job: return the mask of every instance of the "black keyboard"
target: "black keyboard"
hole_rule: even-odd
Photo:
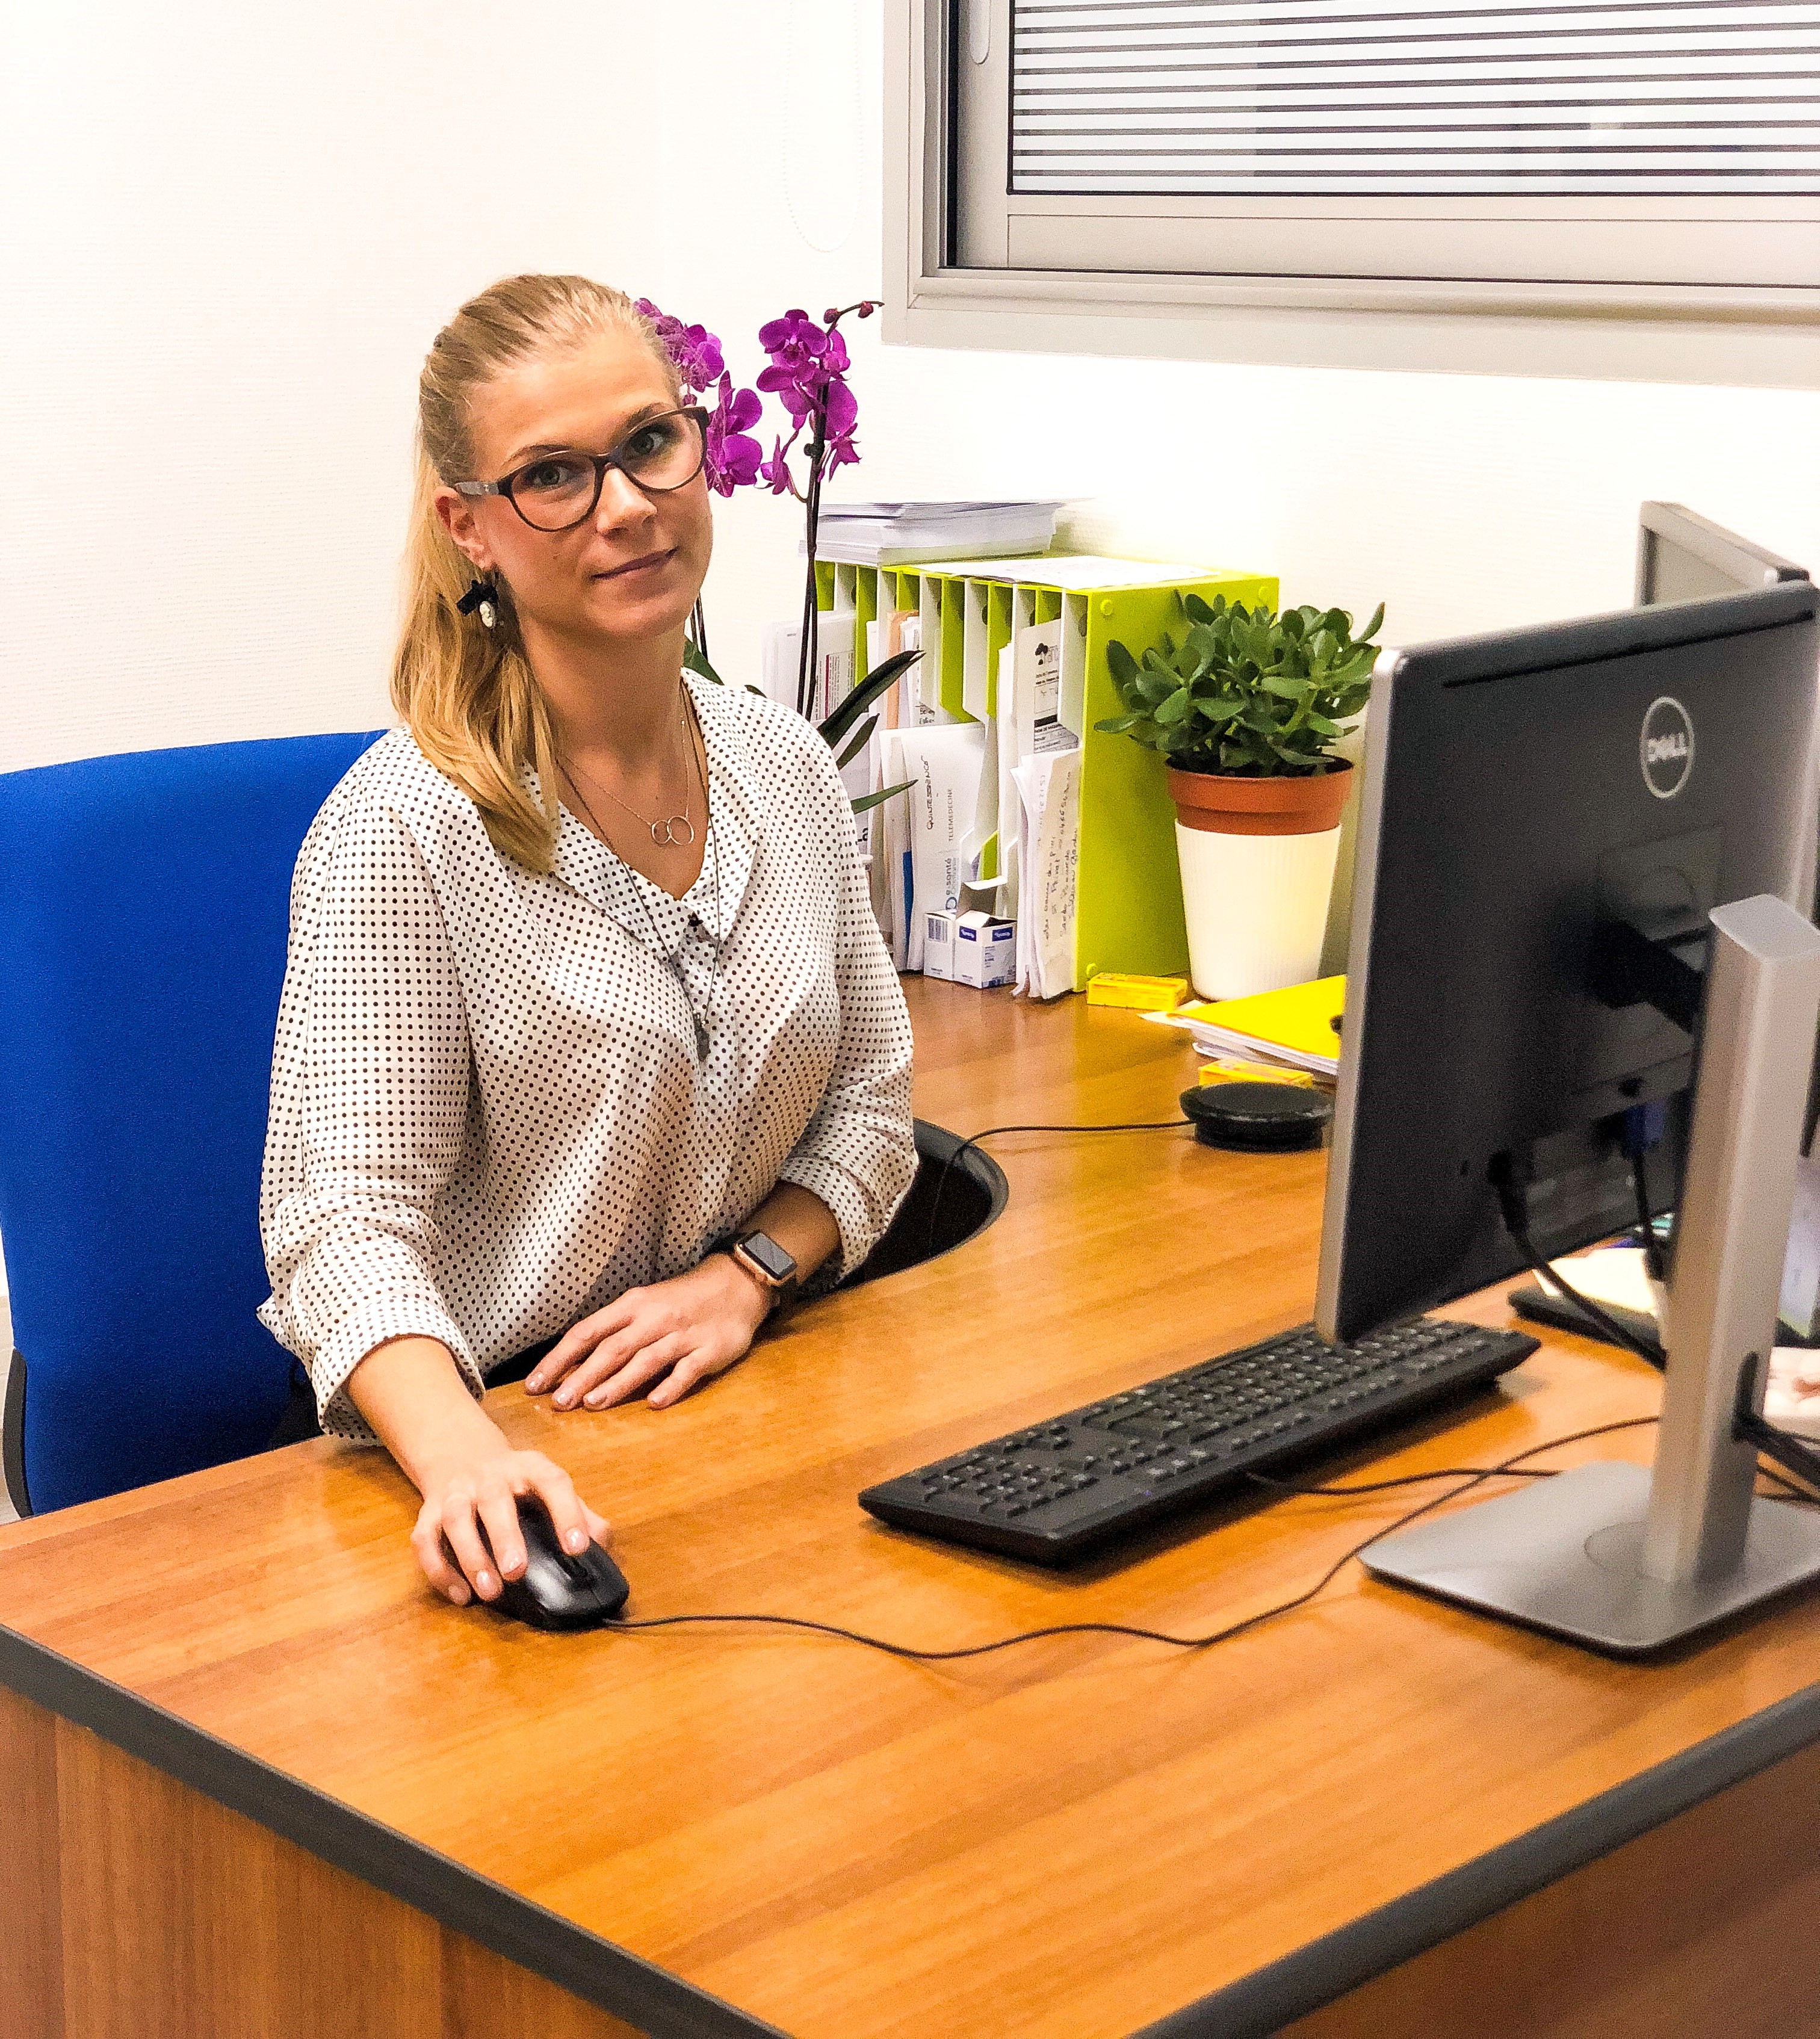
[[[1007,1435],[864,1490],[860,1505],[895,1526],[1054,1566],[1066,1565],[1091,1549],[1199,1503],[1248,1472],[1271,1472],[1366,1431],[1381,1430],[1427,1405],[1488,1383],[1537,1350],[1539,1341],[1525,1334],[1423,1318],[1344,1346],[1331,1346],[1309,1324]]]

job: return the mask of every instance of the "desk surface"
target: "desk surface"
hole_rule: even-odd
[[[1800,1601],[1663,1665],[1613,1662],[1345,1574],[1313,1605],[1201,1655],[1101,1636],[1043,1642],[955,1666],[921,1667],[835,1641],[756,1627],[551,1638],[431,1599],[406,1547],[414,1497],[386,1459],[323,1441],[0,1531],[0,1680],[645,2029],[825,2036],[1127,2034],[1199,2005],[1172,2030],[1264,2031],[1819,1736],[1820,1631]],[[1063,1578],[895,1534],[857,1510],[861,1487],[987,1435],[1305,1319],[1312,1306],[1322,1157],[1220,1156],[1172,1133],[1001,1138],[1011,1203],[992,1229],[950,1257],[807,1310],[731,1376],[676,1410],[560,1417],[506,1388],[493,1403],[511,1435],[560,1456],[613,1521],[636,1612],[788,1612],[935,1646],[1082,1617],[1200,1631],[1293,1594],[1408,1497],[1233,1505]],[[1167,1117],[1195,1065],[1180,1034],[1071,999],[1051,1009],[913,979],[921,1114],[964,1131],[1003,1122]],[[1641,1363],[1560,1338],[1452,1423],[1402,1433],[1385,1472],[1485,1463],[1574,1430],[1654,1410],[1658,1384]],[[1545,1458],[1648,1455],[1647,1429]],[[1461,1312],[1503,1322],[1499,1298]]]

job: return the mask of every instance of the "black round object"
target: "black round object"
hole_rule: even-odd
[[[1332,1101],[1322,1092],[1298,1085],[1260,1081],[1236,1080],[1196,1087],[1181,1094],[1181,1107],[1195,1125],[1196,1138],[1205,1145],[1230,1149],[1280,1152],[1297,1151],[1317,1146],[1332,1115]]]

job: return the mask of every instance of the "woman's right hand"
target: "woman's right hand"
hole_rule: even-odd
[[[346,1391],[356,1407],[381,1437],[424,1498],[410,1542],[430,1585],[457,1605],[498,1598],[503,1581],[522,1576],[527,1558],[516,1509],[519,1499],[534,1494],[543,1500],[564,1551],[579,1555],[591,1540],[606,1543],[609,1525],[581,1499],[567,1472],[540,1452],[515,1450],[464,1384],[447,1346],[427,1336],[402,1336],[373,1349],[349,1376]]]
[[[460,1453],[451,1462],[425,1466],[421,1484],[424,1501],[410,1542],[431,1585],[458,1606],[467,1604],[473,1594],[488,1602],[498,1597],[503,1581],[519,1578],[526,1569],[526,1555],[516,1509],[519,1498],[534,1493],[543,1500],[564,1551],[579,1555],[591,1541],[606,1543],[609,1525],[580,1498],[567,1471],[540,1452],[516,1450],[491,1424],[492,1445]]]

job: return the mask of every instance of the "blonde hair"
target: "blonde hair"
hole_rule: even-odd
[[[435,506],[438,488],[474,477],[470,420],[474,393],[517,363],[535,355],[572,349],[603,332],[628,333],[650,347],[679,401],[678,374],[654,327],[624,293],[579,276],[528,275],[501,279],[463,306],[434,340],[420,374],[414,498],[405,549],[404,620],[392,673],[392,701],[426,758],[473,800],[494,847],[536,872],[551,869],[559,825],[553,735],[547,704],[524,653],[508,590],[500,579],[496,626],[491,629],[456,609],[475,572],[443,524]],[[526,766],[536,772],[541,802],[523,783]]]

